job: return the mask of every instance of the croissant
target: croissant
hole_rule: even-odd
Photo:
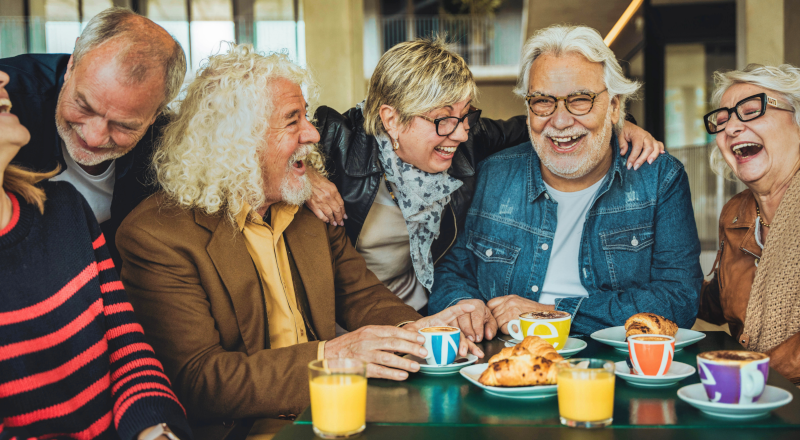
[[[537,336],[528,336],[520,342],[517,346],[525,349],[534,355],[543,357],[554,362],[560,361],[564,359],[549,342]]]
[[[639,334],[657,334],[669,336],[675,336],[678,330],[678,325],[662,316],[651,313],[639,313],[629,317],[625,324],[626,337]]]
[[[489,365],[479,378],[479,382],[484,385],[491,386],[505,386],[509,387],[518,386],[527,386],[557,384],[557,369],[554,362],[544,358],[527,353],[500,360]]]
[[[529,336],[513,347],[507,347],[503,349],[497,354],[488,360],[489,364],[518,355],[529,353],[534,355],[543,357],[551,361],[556,362],[564,359],[559,355],[552,345],[545,340],[537,336]]]

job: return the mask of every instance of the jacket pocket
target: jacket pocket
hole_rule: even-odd
[[[652,246],[654,242],[654,234],[652,222],[647,224],[634,226],[602,232],[601,233],[601,240],[604,251],[622,251],[639,252]]]
[[[500,263],[513,264],[515,261],[521,249],[520,247],[506,243],[496,238],[477,233],[473,231],[469,231],[469,237],[467,247],[479,258],[485,262],[490,263]]]
[[[612,290],[619,290],[623,286],[631,287],[649,282],[651,270],[652,253],[654,241],[653,223],[648,223],[619,228],[600,232],[600,238],[608,270],[609,280],[602,276],[600,281],[607,289],[609,283]]]
[[[490,236],[481,234],[470,230],[466,247],[476,256],[475,273],[479,289],[485,300],[500,296],[508,295],[509,286],[515,263],[522,248]]]

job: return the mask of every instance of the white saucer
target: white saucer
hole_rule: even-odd
[[[777,387],[766,385],[764,392],[757,402],[749,404],[731,404],[710,402],[704,387],[701,383],[681,387],[677,392],[679,398],[707,415],[718,418],[731,419],[754,419],[766,416],[771,411],[787,404],[792,401],[792,395],[787,391]]]
[[[557,385],[544,385],[521,387],[496,387],[483,385],[478,380],[483,372],[488,366],[487,362],[467,367],[460,370],[460,374],[475,385],[481,388],[487,393],[499,397],[515,399],[537,399],[551,397],[557,395]]]
[[[591,334],[591,338],[597,341],[614,347],[616,350],[628,353],[628,348],[626,340],[626,332],[624,326],[617,326],[599,330]],[[675,352],[679,351],[683,348],[705,338],[707,336],[703,333],[687,329],[678,329],[675,339]]]
[[[572,356],[581,351],[587,347],[587,343],[581,339],[573,338],[568,338],[563,349],[557,351],[562,357],[567,358]],[[505,347],[513,347],[522,341],[514,338],[505,343]]]
[[[648,376],[631,374],[630,369],[627,365],[626,361],[615,362],[617,376],[627,381],[629,385],[637,387],[654,388],[669,387],[692,375],[696,372],[695,368],[687,364],[673,361],[668,371],[662,376]]]
[[[474,364],[479,358],[475,355],[470,353],[465,357],[460,357],[455,360],[466,359],[466,361],[459,363],[455,363],[443,366],[432,365],[428,364],[426,360],[410,354],[405,355],[404,357],[417,362],[420,364],[420,368],[419,373],[427,375],[448,375],[453,374],[465,367]]]

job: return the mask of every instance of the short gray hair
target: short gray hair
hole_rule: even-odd
[[[523,49],[519,76],[515,93],[523,98],[528,94],[530,69],[534,61],[542,55],[548,54],[558,56],[570,53],[577,53],[582,55],[590,61],[603,64],[604,80],[610,98],[619,97],[620,117],[615,127],[615,131],[619,132],[623,126],[626,113],[626,103],[633,98],[641,86],[639,82],[631,80],[625,77],[613,51],[605,45],[601,36],[596,30],[585,26],[554,25],[537,31],[526,43]]]
[[[722,96],[729,88],[737,84],[752,84],[773,91],[788,102],[794,110],[794,122],[800,128],[800,68],[787,64],[776,66],[770,66],[752,63],[748,65],[742,70],[735,70],[724,72],[718,71],[714,73],[715,89],[712,95],[712,108],[720,108]],[[710,165],[713,171],[731,181],[738,180],[717,148],[713,148],[710,157]]]
[[[162,112],[166,107],[179,93],[186,74],[187,66],[184,51],[176,39],[170,35],[173,43],[173,47],[167,47],[159,36],[151,31],[155,25],[169,35],[165,30],[150,20],[125,8],[113,7],[104,10],[90,20],[76,43],[73,54],[73,69],[84,56],[92,50],[112,40],[125,39],[128,45],[115,56],[115,61],[123,63],[127,68],[128,79],[140,83],[153,68],[162,68],[164,76],[164,99],[158,109],[158,113]],[[142,25],[151,28],[142,32]]]

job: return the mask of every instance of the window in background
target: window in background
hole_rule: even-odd
[[[305,26],[302,17],[302,2],[298,0],[256,0],[254,7],[255,22],[254,45],[257,50],[264,53],[277,52],[287,53],[290,59],[296,63],[305,67],[306,63],[305,46]]]
[[[472,68],[478,67],[473,73],[516,74],[523,38],[522,26],[525,0],[505,0],[501,2],[454,0],[364,0],[364,73],[366,78],[370,77],[381,55],[397,44],[418,38],[445,37],[455,52],[462,56]]]
[[[81,13],[78,0],[42,0],[44,12],[44,24],[46,48],[46,53],[72,53],[75,41],[80,34],[81,28]]]
[[[707,96],[710,92],[707,88],[706,54],[704,44],[700,43],[693,44],[671,44],[666,46],[665,57],[665,147],[670,148],[680,148],[688,146],[707,144],[711,139],[704,129],[702,118],[709,110]]]
[[[146,16],[161,26],[175,38],[180,44],[187,58],[187,64],[191,67],[190,51],[189,24],[187,6],[186,0],[142,0],[142,4],[146,1],[146,10],[144,11]]]
[[[195,72],[209,55],[216,54],[223,50],[227,50],[223,42],[235,42],[235,32],[233,18],[233,12],[231,0],[191,0],[190,28],[191,48],[191,70]]]

